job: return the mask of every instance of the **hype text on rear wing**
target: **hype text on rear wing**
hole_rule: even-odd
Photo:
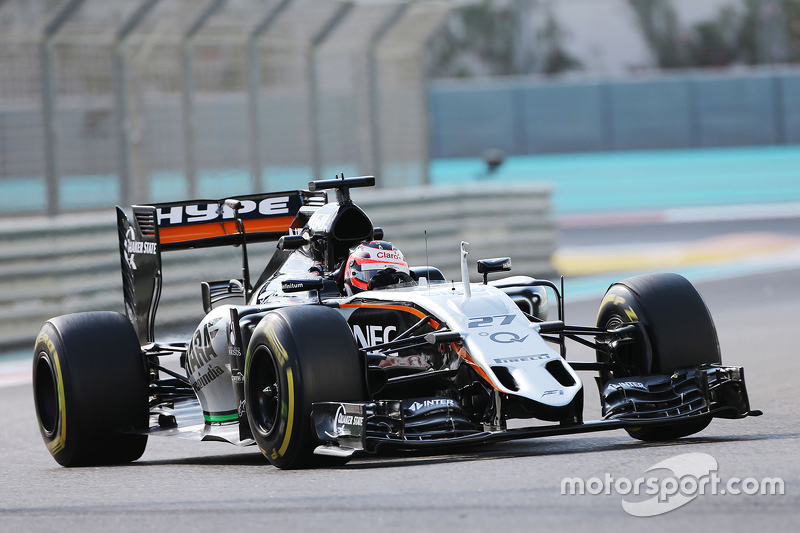
[[[126,313],[136,329],[141,345],[154,342],[154,323],[162,285],[161,251],[167,251],[242,244],[242,236],[237,229],[234,212],[223,200],[200,200],[132,206],[132,219],[117,205],[117,218],[124,297]],[[302,228],[309,215],[297,217],[303,207],[312,210],[325,204],[327,200],[325,193],[298,190],[239,196],[235,198],[242,204],[238,214],[243,226],[248,243],[274,241],[289,233],[292,228]]]

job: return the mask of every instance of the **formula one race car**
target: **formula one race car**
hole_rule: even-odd
[[[126,315],[99,311],[62,316],[46,321],[35,343],[33,370],[36,411],[43,439],[56,461],[65,466],[129,462],[142,456],[149,434],[257,445],[274,466],[289,468],[346,463],[355,452],[429,449],[622,428],[639,440],[667,440],[697,433],[715,417],[739,418],[762,413],[750,410],[742,367],[722,366],[715,327],[703,300],[689,281],[675,274],[640,275],[612,285],[601,302],[596,327],[569,326],[563,322],[563,286],[523,275],[488,281],[490,273],[510,271],[509,257],[477,260],[483,283],[469,282],[466,243],[461,244],[461,281],[449,283],[435,266],[411,267],[350,197],[349,188],[374,185],[373,177],[347,178],[310,182],[309,190],[253,195],[219,201],[192,201],[132,207],[133,219],[117,208]],[[185,343],[156,342],[153,324],[161,291],[161,253],[172,250],[239,244],[243,253],[243,278],[201,283],[206,315]],[[583,422],[583,384],[576,371],[596,371],[602,404],[603,420]],[[246,244],[277,239],[277,250],[254,285],[250,279]],[[567,362],[565,348],[568,339],[596,349],[597,362]],[[160,357],[179,354],[184,373],[161,366]],[[543,421],[528,427],[508,428],[509,418]],[[548,320],[549,300],[554,304],[559,320]],[[334,189],[337,201],[328,202],[325,189]]]

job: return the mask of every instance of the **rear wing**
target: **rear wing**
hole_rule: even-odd
[[[132,219],[117,205],[117,218],[123,287],[126,314],[134,326],[142,346],[154,342],[154,323],[162,285],[161,251],[166,251],[241,244],[242,238],[237,230],[233,210],[224,204],[224,200],[200,200],[132,206]],[[242,207],[239,211],[248,243],[276,241],[294,228],[302,228],[310,213],[327,202],[325,192],[298,191],[283,192],[236,196]],[[304,206],[306,213],[298,216]]]
[[[236,228],[233,209],[223,204],[224,200],[196,200],[181,202],[152,204],[156,211],[156,222],[158,227],[160,248],[165,251],[193,248],[240,244],[241,240]],[[234,197],[244,206],[238,212],[243,223],[248,242],[260,242],[277,240],[289,231],[301,206],[323,206],[327,201],[325,194],[306,191],[283,192],[238,196]]]

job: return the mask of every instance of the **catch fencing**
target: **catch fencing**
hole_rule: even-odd
[[[437,1],[249,0],[1,0],[0,5],[0,191],[0,213],[57,213],[80,209],[191,197],[232,195],[300,187],[312,178],[331,177],[336,173],[380,175],[383,186],[417,185],[427,182],[428,138],[426,87],[423,65],[427,43],[452,7]]]

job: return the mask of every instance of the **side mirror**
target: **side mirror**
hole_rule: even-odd
[[[284,280],[281,284],[281,288],[284,293],[290,293],[301,292],[316,291],[318,302],[322,303],[321,293],[325,284],[324,278],[318,277],[320,278]]]
[[[324,281],[322,277],[314,279],[306,279],[284,280],[281,284],[282,291],[286,293],[291,293],[309,291],[319,291],[323,289],[324,285]]]
[[[493,272],[500,272],[511,271],[511,259],[507,257],[500,258],[482,259],[477,261],[477,269],[479,274],[483,274],[483,282],[485,286],[488,282],[488,273]]]

